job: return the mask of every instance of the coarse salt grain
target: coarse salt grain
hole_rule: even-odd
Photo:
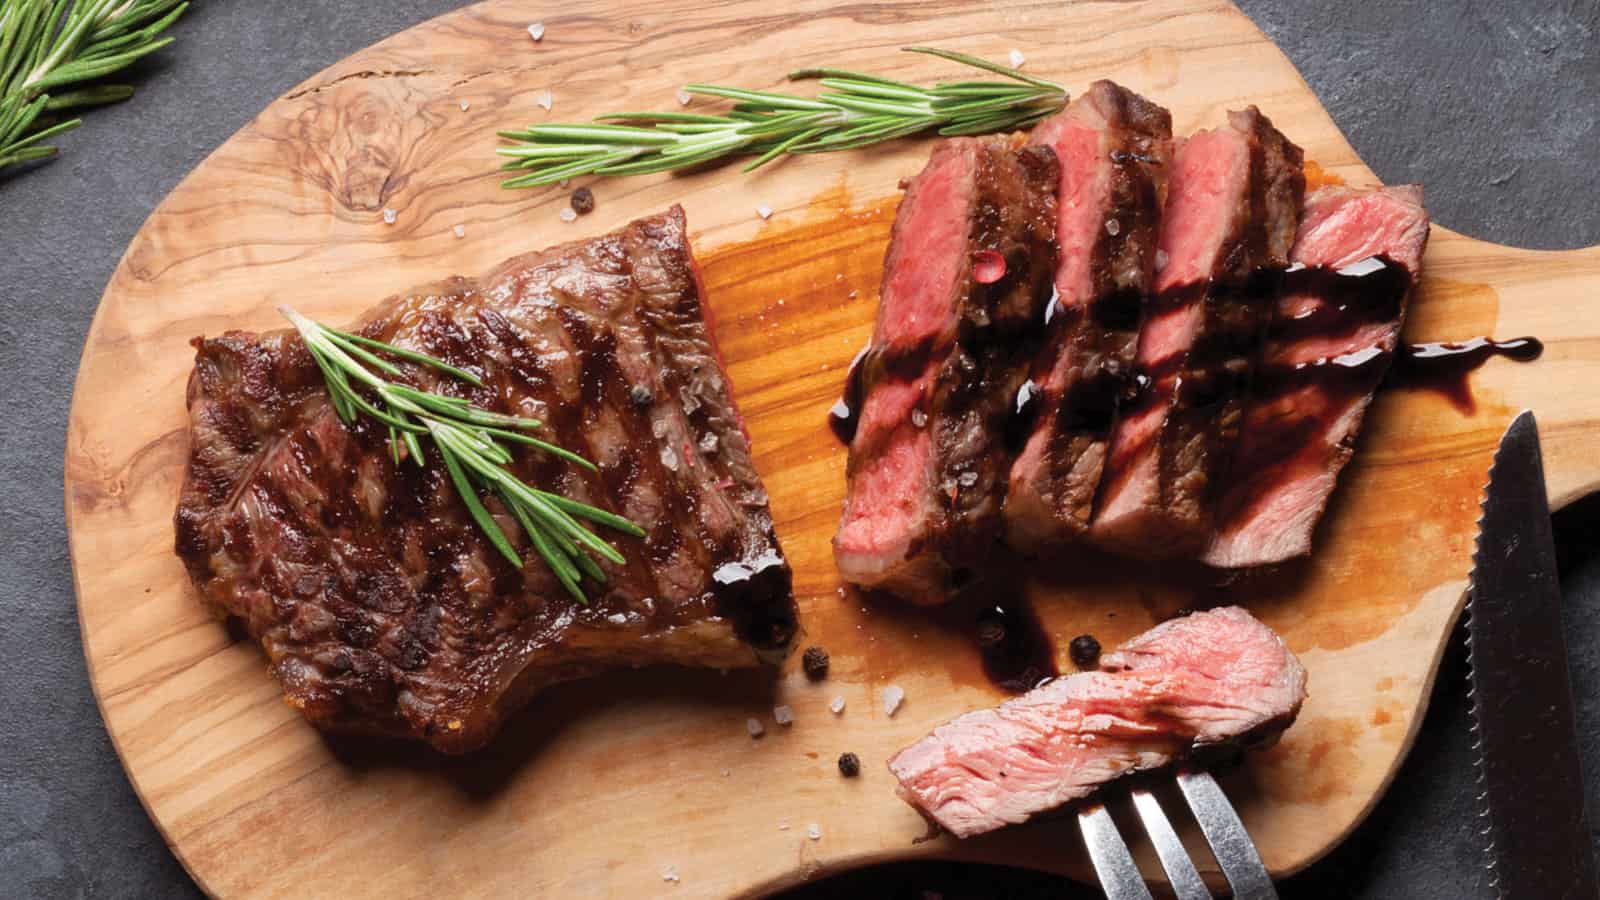
[[[891,717],[897,712],[903,702],[905,695],[904,690],[897,685],[889,685],[880,691],[880,697],[885,714]]]
[[[1115,236],[1120,233],[1120,222],[1115,219],[1107,219],[1104,224],[1104,228],[1108,235]]]
[[[769,206],[765,204],[762,204],[757,207],[757,214],[763,219],[769,219],[773,213],[773,209]]]
[[[676,94],[677,102],[682,106],[687,106],[691,102],[692,96],[686,89],[679,89]]]
[[[922,409],[914,409],[911,414],[910,418],[914,427],[920,429],[926,426],[927,422],[927,415]]]
[[[835,696],[830,703],[829,708],[836,716],[843,713],[846,703],[844,696]]]
[[[397,219],[397,211],[386,206],[382,211],[382,215],[383,221],[387,224],[394,224]]]
[[[537,42],[542,40],[545,33],[545,26],[540,21],[527,26],[527,30],[532,39]]]
[[[572,222],[576,220],[577,216],[577,212],[568,206],[561,209],[558,214],[559,218],[565,222]]]
[[[465,228],[463,224],[458,224],[453,227],[454,234],[458,238],[464,238],[465,234]]]
[[[773,716],[776,723],[782,725],[791,725],[794,720],[794,716],[792,708],[787,705],[779,705],[774,707],[773,712]]]
[[[607,621],[614,625],[623,625],[627,623],[627,616],[622,613],[615,613],[607,616]]]
[[[815,823],[810,823],[807,828],[807,834],[808,838],[814,841],[820,840],[822,833],[819,825]]]
[[[781,831],[786,831],[790,829],[790,825],[785,821],[780,821],[777,828]]]
[[[470,102],[467,100],[462,100],[459,104],[459,108],[463,111],[467,111],[470,107]]]
[[[765,730],[761,722],[753,717],[749,717],[746,723],[747,731],[751,738],[756,738],[762,736]]]
[[[553,96],[551,91],[547,89],[538,94],[536,98],[536,103],[542,108],[547,111],[551,110],[553,103]]]
[[[669,864],[662,869],[661,874],[662,881],[673,883],[678,883],[681,879],[676,865]]]
[[[1155,255],[1155,269],[1159,271],[1165,268],[1169,259],[1167,252],[1158,249]]]
[[[722,777],[729,777],[731,774],[731,769],[727,768],[720,769]]]
[[[1010,49],[1008,56],[1009,61],[1012,68],[1021,68],[1026,60],[1024,56],[1018,49]]]

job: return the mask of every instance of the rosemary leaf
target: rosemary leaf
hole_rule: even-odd
[[[430,392],[379,376],[401,377],[406,373],[386,356],[430,367],[471,384],[483,386],[480,377],[427,355],[321,325],[285,306],[279,311],[294,325],[324,378],[334,410],[348,427],[362,414],[384,425],[388,433],[389,454],[396,466],[402,463],[401,447],[420,466],[427,465],[419,435],[427,434],[471,518],[499,553],[520,568],[524,560],[484,504],[479,490],[494,492],[565,589],[579,602],[588,603],[580,582],[586,577],[604,583],[606,575],[589,552],[620,565],[626,561],[619,551],[578,522],[580,518],[638,537],[645,531],[622,516],[527,485],[508,469],[515,459],[507,444],[529,446],[595,472],[596,467],[582,456],[523,432],[541,426],[540,420],[483,410],[462,397]]]
[[[933,48],[907,47],[906,51],[926,54],[1005,76],[1005,81],[952,81],[924,87],[870,74],[834,68],[812,68],[790,72],[790,80],[816,80],[823,91],[814,97],[710,84],[687,84],[689,93],[735,101],[727,114],[628,111],[605,115],[590,123],[552,123],[498,134],[511,144],[497,148],[504,172],[522,172],[501,182],[505,188],[534,187],[585,175],[626,176],[690,169],[736,156],[755,156],[743,169],[748,172],[784,156],[850,150],[933,131],[945,135],[989,133],[1027,127],[1062,108],[1068,99],[1062,86],[967,54]]]
[[[54,156],[57,148],[39,143],[79,126],[79,119],[60,120],[39,113],[96,106],[127,99],[134,91],[130,86],[85,84],[115,73],[168,45],[173,39],[162,34],[189,8],[183,0],[0,0],[0,172],[13,165]]]

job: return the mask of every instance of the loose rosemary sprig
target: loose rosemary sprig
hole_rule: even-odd
[[[498,132],[514,145],[498,147],[496,152],[509,158],[501,169],[526,172],[501,183],[506,188],[532,187],[590,174],[617,176],[646,174],[701,165],[735,155],[756,155],[744,171],[754,170],[780,156],[854,149],[934,130],[941,135],[970,135],[1026,128],[1064,107],[1068,96],[1060,85],[966,54],[926,47],[907,47],[908,52],[925,53],[1003,75],[1011,81],[947,81],[928,88],[867,74],[832,68],[798,70],[789,75],[790,80],[815,79],[826,90],[813,98],[705,84],[686,85],[686,92],[738,101],[727,115],[674,112],[623,112],[603,116],[591,123],[533,125],[522,131]]]
[[[403,377],[402,369],[378,353],[436,369],[475,386],[482,386],[481,378],[427,355],[324,326],[285,306],[278,310],[295,326],[323,375],[336,413],[348,426],[362,414],[387,426],[392,457],[398,466],[407,455],[419,466],[426,464],[420,436],[428,437],[472,517],[494,546],[518,568],[524,563],[479,496],[481,489],[497,496],[569,593],[580,602],[588,603],[579,581],[587,576],[603,584],[608,578],[590,553],[620,565],[625,562],[621,553],[578,520],[587,520],[637,537],[644,531],[622,516],[527,485],[506,467],[514,458],[505,443],[522,444],[559,457],[594,472],[594,465],[579,455],[522,432],[541,426],[540,420],[494,413],[475,406],[465,399],[423,391],[379,376]],[[371,400],[357,388],[368,389]]]
[[[101,84],[72,88],[115,72],[170,43],[173,38],[160,36],[189,6],[181,0],[0,0],[0,171],[14,164],[51,157],[58,151],[39,142],[79,126],[79,118],[62,119],[57,113],[124,100],[134,92],[130,85]]]

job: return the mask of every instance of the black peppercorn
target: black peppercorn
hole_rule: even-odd
[[[1084,634],[1076,637],[1069,643],[1069,654],[1072,661],[1079,669],[1086,669],[1094,667],[1098,662],[1101,652],[1101,645],[1092,635]]]
[[[826,650],[819,646],[811,646],[804,651],[802,659],[803,670],[809,679],[815,681],[824,679],[828,672],[830,661],[829,655]]]
[[[592,211],[595,205],[594,196],[591,189],[587,186],[578,188],[571,194],[570,203],[573,210],[579,214],[586,214]]]
[[[860,771],[860,761],[857,755],[851,752],[846,752],[841,755],[838,760],[838,766],[842,775],[846,777],[856,777]]]

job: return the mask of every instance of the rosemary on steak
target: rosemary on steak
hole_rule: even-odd
[[[580,602],[588,602],[580,583],[585,575],[603,584],[607,577],[591,554],[621,565],[625,560],[619,551],[584,526],[582,519],[638,537],[645,532],[622,516],[527,485],[507,468],[513,457],[506,444],[523,444],[594,472],[594,465],[579,455],[523,432],[540,427],[540,420],[490,412],[462,398],[424,391],[380,376],[403,377],[404,370],[378,353],[435,369],[474,386],[484,385],[479,376],[430,356],[322,325],[286,307],[279,311],[294,325],[323,375],[335,412],[349,426],[362,414],[388,427],[390,453],[398,466],[407,456],[418,465],[426,465],[421,437],[428,437],[471,516],[493,545],[518,568],[523,559],[482,502],[480,490],[496,495],[568,592]]]
[[[936,48],[908,47],[906,51],[928,54],[1005,76],[1008,80],[941,82],[929,88],[863,73],[829,68],[799,70],[788,75],[791,80],[815,79],[825,91],[813,97],[702,84],[686,85],[685,92],[737,101],[725,115],[678,112],[623,112],[602,116],[593,122],[532,125],[525,130],[499,132],[513,145],[496,148],[507,160],[501,168],[521,173],[501,183],[506,188],[532,187],[584,175],[620,176],[645,174],[697,166],[736,155],[756,155],[744,171],[754,170],[780,156],[854,149],[930,131],[946,136],[971,135],[1026,128],[1064,107],[1068,97],[1062,86],[977,57]]]
[[[87,84],[115,72],[172,42],[161,34],[188,8],[184,0],[0,0],[0,171],[11,165],[54,156],[57,150],[40,142],[79,126],[82,120],[58,115],[65,111],[120,101],[134,93],[131,85]]]

